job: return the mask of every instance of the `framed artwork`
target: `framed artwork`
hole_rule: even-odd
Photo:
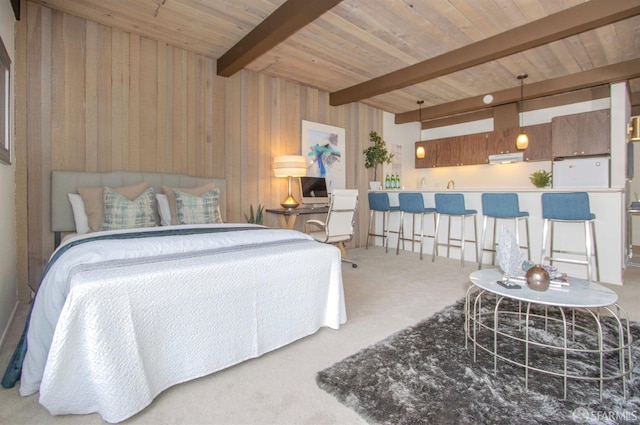
[[[325,177],[327,181],[327,188],[330,192],[334,189],[346,189],[345,157],[345,129],[324,124],[302,120],[302,146],[301,150],[302,154],[307,160],[307,176],[320,177]]]
[[[0,39],[0,162],[10,165],[10,110],[9,106],[10,86],[10,66],[11,62],[7,51],[1,38]]]

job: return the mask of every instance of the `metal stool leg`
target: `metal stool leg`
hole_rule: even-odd
[[[411,213],[412,219],[412,223],[411,236],[412,234],[411,241],[412,242],[411,245],[412,253],[416,250],[414,249],[415,241],[415,213]]]
[[[461,266],[464,267],[464,258],[465,238],[465,226],[466,216],[462,215],[464,216],[461,216]]]
[[[403,247],[403,251],[405,247],[404,244],[404,211],[401,211],[399,227],[398,233],[398,237],[396,251],[396,255],[399,255],[399,248],[400,242],[402,239]]]
[[[475,247],[476,261],[478,261],[478,246],[477,227],[476,217],[475,215],[471,215],[472,221],[473,219],[474,229],[474,241]]]
[[[495,266],[496,255],[498,242],[497,238],[498,220],[498,219],[494,217],[493,222],[493,237],[491,247],[491,264]]]
[[[389,230],[388,228],[389,222],[389,216],[390,212],[389,211],[385,211],[384,213],[383,211],[383,230],[385,246],[385,253],[388,253]]]
[[[530,241],[529,222],[528,217],[526,217],[524,218],[525,222],[526,236],[527,242],[527,259],[530,260],[531,260]]]
[[[371,210],[370,215],[369,222],[368,231],[365,248],[368,249],[369,243],[369,238],[371,233],[372,233],[371,229],[373,222],[373,220],[374,210]]]
[[[546,250],[548,234],[549,220],[550,219],[544,219],[543,226],[543,233],[542,231],[543,236],[541,254],[540,260],[540,264],[543,264],[545,260],[546,256]]]
[[[420,242],[420,260],[424,259],[423,258],[423,249],[424,235],[425,219],[425,215],[423,212],[421,215],[421,223]]]
[[[451,247],[450,238],[450,234],[452,217],[451,215],[447,216],[448,223],[447,240],[447,258],[450,258],[450,245]]]
[[[436,257],[438,254],[438,238],[440,219],[441,214],[440,213],[436,213],[435,220],[435,229],[434,244],[434,248],[432,252],[432,262],[434,262]]]
[[[596,238],[595,226],[595,222],[591,220],[592,232],[592,238],[593,242],[594,256],[596,271],[596,277],[597,281],[600,281],[600,272],[598,254]]]
[[[591,223],[587,221],[584,221],[585,235],[585,250],[587,262],[586,261],[587,271],[587,278],[589,282],[592,282],[592,269],[591,260],[592,252],[591,227]]]
[[[478,269],[479,271],[482,267],[482,266],[484,255],[485,248],[484,248],[487,224],[489,216],[484,216],[483,223],[483,227],[481,240],[480,245],[480,257],[478,263]]]

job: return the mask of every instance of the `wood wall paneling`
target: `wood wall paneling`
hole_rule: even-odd
[[[28,287],[29,275],[29,242],[26,237],[29,222],[28,215],[28,197],[27,150],[27,144],[23,141],[27,140],[27,57],[26,53],[27,47],[27,23],[25,18],[15,23],[15,50],[23,54],[16,54],[13,62],[15,79],[15,141],[21,141],[14,144],[16,181],[16,250],[17,256],[16,273],[19,303],[27,303],[30,299],[30,291]],[[22,10],[26,10],[26,0],[22,0]]]
[[[25,93],[23,121],[16,119],[16,154],[25,156],[25,173],[16,173],[17,187],[26,187],[26,222],[18,227],[18,241],[27,240],[24,250],[18,249],[21,268],[20,296],[28,294],[27,282],[36,288],[46,262],[53,249],[53,236],[50,230],[50,170],[109,171],[119,170],[169,172],[227,179],[227,208],[224,214],[228,222],[242,222],[250,204],[277,208],[287,192],[287,180],[273,177],[272,158],[278,154],[301,154],[301,120],[308,120],[346,128],[345,158],[348,187],[360,189],[361,196],[356,235],[348,247],[362,246],[366,237],[368,173],[363,164],[362,150],[367,146],[370,130],[382,131],[382,111],[358,103],[337,107],[329,106],[329,93],[288,81],[244,70],[229,78],[216,77],[216,60],[151,39],[82,19],[27,1],[23,14],[23,31],[17,31],[16,63],[25,63],[24,78],[16,78],[16,93]],[[267,214],[265,224],[276,225],[278,220]],[[302,230],[305,220],[299,219],[296,228]],[[293,191],[299,194],[296,180]]]

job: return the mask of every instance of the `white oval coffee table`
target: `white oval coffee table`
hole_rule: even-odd
[[[615,292],[599,284],[576,278],[569,278],[569,285],[551,288],[546,291],[534,291],[521,282],[516,282],[517,287],[506,287],[498,283],[504,277],[499,269],[485,269],[472,272],[469,277],[471,284],[466,296],[465,313],[465,347],[469,341],[473,344],[473,354],[475,362],[478,348],[494,356],[494,373],[497,373],[498,359],[524,368],[526,389],[530,370],[560,377],[564,384],[564,398],[567,398],[567,379],[577,379],[599,382],[601,400],[604,381],[622,379],[623,394],[626,399],[626,385],[632,371],[631,346],[632,341],[627,314],[617,304],[618,297]],[[594,367],[600,372],[595,376],[586,376],[579,370],[571,370],[569,358],[578,355],[594,358]],[[554,364],[534,363],[531,354],[536,350],[551,350],[558,353],[559,362]],[[502,355],[499,351],[499,345],[506,344],[523,344],[522,357]],[[595,340],[593,345],[575,344],[576,331],[580,335],[590,335]],[[550,333],[560,341],[555,343],[536,337],[543,330]],[[508,329],[499,322],[514,319],[518,322],[517,329]],[[576,322],[576,311],[585,312],[588,319]],[[507,299],[518,301],[516,309],[505,306]],[[492,338],[479,339],[480,332],[491,332]],[[604,364],[611,361],[615,358],[618,365]],[[608,323],[602,317],[611,317]],[[601,316],[601,309],[607,314]]]

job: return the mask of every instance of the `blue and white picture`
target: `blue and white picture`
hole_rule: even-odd
[[[346,187],[345,166],[345,130],[341,128],[313,122],[302,120],[302,154],[307,160],[307,176],[325,177],[327,181],[327,188],[330,192],[334,189],[343,189]]]

